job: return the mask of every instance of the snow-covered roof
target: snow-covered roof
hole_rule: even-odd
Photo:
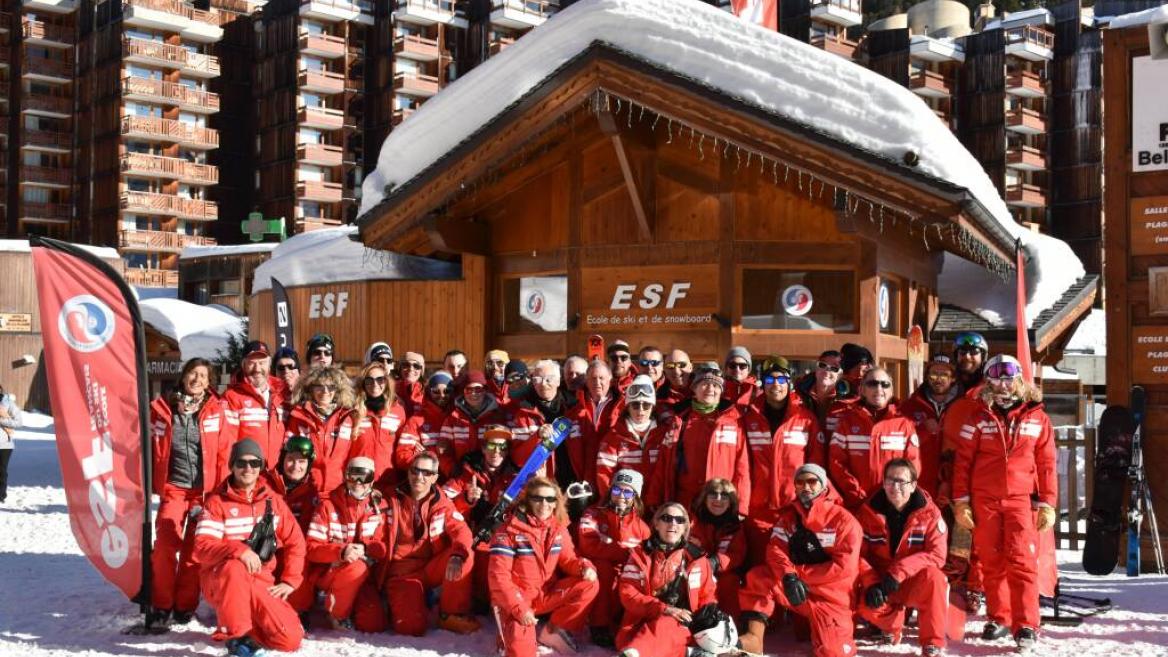
[[[1106,319],[1104,310],[1096,308],[1091,310],[1086,317],[1082,320],[1064,348],[1064,353],[1072,352],[1099,355],[1106,355],[1107,351],[1106,332]]]
[[[851,61],[770,30],[745,23],[730,14],[696,0],[583,0],[564,10],[427,101],[417,112],[391,132],[381,148],[377,167],[365,180],[362,191],[361,216],[385,199],[385,186],[399,187],[416,177],[596,42],[604,43],[715,89],[735,99],[806,126],[844,144],[883,158],[889,168],[902,168],[901,159],[909,149],[920,155],[916,171],[967,189],[1007,233],[1021,241],[1031,257],[1027,314],[1030,319],[1055,302],[1085,271],[1067,244],[1032,232],[1017,224],[984,169],[921,98],[906,88]],[[969,266],[988,280],[973,290],[979,294],[942,299],[974,310],[993,305],[1005,285],[981,267]]]
[[[144,323],[178,343],[183,361],[197,357],[216,359],[219,351],[227,351],[228,336],[239,334],[243,329],[242,319],[233,313],[225,312],[221,306],[203,306],[176,299],[155,298],[144,300],[139,303]]]
[[[999,28],[1009,28],[1021,25],[1053,25],[1053,17],[1048,9],[1041,7],[1014,12],[1011,12],[987,22],[982,31],[987,31]]]
[[[277,247],[279,243],[262,242],[232,245],[196,246],[190,246],[184,247],[180,255],[180,259],[186,259],[244,254],[271,252]]]
[[[456,264],[368,248],[354,239],[357,229],[354,225],[312,231],[295,236],[280,244],[273,252],[271,258],[258,266],[254,272],[253,293],[270,288],[273,276],[287,287],[347,281],[371,280],[446,279],[459,278],[462,269]]]
[[[21,253],[31,253],[31,248],[28,240],[10,239],[0,239],[0,252]],[[71,245],[80,248],[93,254],[102,259],[109,260],[115,260],[120,258],[116,249],[108,247],[102,247],[80,244],[73,244]]]
[[[1109,29],[1117,29],[1163,22],[1168,21],[1168,4],[1144,10],[1121,15],[1113,18],[1107,24]]]

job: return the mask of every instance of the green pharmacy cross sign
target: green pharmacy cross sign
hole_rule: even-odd
[[[244,234],[247,234],[252,242],[261,242],[266,235],[271,235],[278,234],[282,242],[286,238],[284,218],[265,219],[262,213],[256,212],[248,214],[247,220],[241,222],[241,229]]]

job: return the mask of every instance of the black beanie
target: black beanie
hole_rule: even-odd
[[[874,365],[875,361],[870,351],[866,348],[860,345],[852,343],[846,343],[840,348],[842,370],[845,372],[865,361]]]

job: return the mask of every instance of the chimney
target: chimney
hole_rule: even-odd
[[[995,15],[995,8],[991,1],[977,5],[974,21],[974,31],[979,32],[983,30],[985,26]]]

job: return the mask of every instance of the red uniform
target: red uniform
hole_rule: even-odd
[[[694,514],[695,518],[691,529],[690,540],[707,554],[711,562],[711,568],[717,580],[716,595],[720,608],[733,618],[737,618],[740,614],[739,598],[741,585],[741,578],[747,555],[747,540],[742,518],[732,509],[724,515],[734,514],[734,518],[727,522],[716,524],[703,520],[704,513],[699,512]]]
[[[296,612],[289,603],[270,594],[267,589],[275,584],[274,573],[279,565],[280,581],[295,588],[301,584],[305,557],[305,540],[290,509],[266,484],[265,478],[260,477],[249,496],[231,486],[229,480],[223,482],[214,494],[207,499],[195,533],[194,559],[201,565],[200,579],[203,596],[215,610],[217,619],[213,639],[222,640],[248,635],[263,647],[289,652],[297,650],[303,637],[303,630]],[[249,549],[245,543],[255,524],[262,519],[269,501],[272,509],[278,555],[261,566],[259,573],[251,574],[239,557]]]
[[[598,454],[602,439],[619,424],[624,416],[624,397],[612,397],[597,411],[597,406],[587,394],[581,394],[579,403],[573,407],[570,416],[579,428],[580,438],[574,445],[570,443],[570,455],[574,472],[578,481],[587,481],[596,486],[596,471]]]
[[[507,423],[512,432],[510,454],[512,462],[517,468],[521,468],[535,449],[539,441],[538,431],[540,426],[547,423],[536,405],[527,399],[518,401],[512,406]],[[571,432],[566,441],[574,472],[579,476],[595,466],[595,455],[588,469],[583,465],[584,451],[580,425],[575,421],[579,418],[578,401],[575,396],[562,395],[562,416],[573,422]],[[555,457],[547,461],[546,471],[548,477],[555,477]]]
[[[632,429],[627,418],[617,419],[613,427],[600,440],[596,461],[596,489],[602,497],[609,488],[614,474],[618,469],[629,469],[637,471],[647,478],[658,458],[660,446],[667,428],[651,421],[649,427],[639,434]]]
[[[356,413],[350,409],[337,408],[325,419],[319,415],[310,401],[305,401],[292,409],[287,425],[286,437],[301,435],[309,437],[313,443],[315,455],[312,468],[317,474],[317,480],[320,484],[320,489],[327,494],[343,483],[343,472],[351,454]]]
[[[684,544],[671,549],[660,549],[639,545],[633,550],[620,575],[619,586],[620,600],[625,609],[621,627],[616,638],[617,649],[645,657],[684,657],[690,637],[689,629],[673,618],[663,613],[668,606],[654,595],[680,576],[684,582],[685,608],[695,612],[702,607],[716,602],[715,580],[707,557],[694,544]]]
[[[900,413],[914,422],[919,442],[921,469],[918,476],[919,486],[933,498],[937,498],[942,455],[942,424],[943,417],[956,396],[944,402],[936,402],[929,396],[927,385],[921,385],[909,399],[900,406]],[[945,499],[938,503],[947,504],[949,500]]]
[[[156,609],[172,609],[193,612],[199,604],[199,569],[193,559],[194,529],[186,526],[191,513],[202,506],[206,491],[213,491],[227,475],[230,446],[234,443],[234,425],[227,422],[220,398],[208,391],[206,400],[194,419],[199,430],[199,453],[197,457],[201,463],[201,481],[187,488],[174,484],[169,477],[173,431],[173,408],[163,397],[156,398],[149,407],[152,444],[153,492],[160,496],[160,504],[155,521],[155,542],[151,556],[153,577],[152,604]]]
[[[848,509],[858,509],[871,494],[881,486],[884,464],[895,458],[906,458],[920,471],[921,465],[918,438],[911,420],[899,414],[895,405],[891,403],[885,410],[874,412],[863,403],[857,403],[841,411],[837,416],[837,427],[830,440],[828,473]]]
[[[378,503],[379,497],[372,494],[360,499],[353,497],[345,487],[338,487],[318,507],[306,535],[308,547],[307,559],[314,574],[315,587],[325,592],[325,610],[337,621],[353,617],[354,628],[364,632],[383,632],[386,628],[386,618],[380,603],[377,586],[371,576],[378,564],[384,563],[387,557],[382,514]],[[362,544],[366,558],[346,563],[341,559],[345,548],[349,544]]]
[[[472,532],[476,532],[481,521],[498,502],[516,474],[516,469],[506,460],[497,471],[492,472],[486,471],[481,453],[472,453],[462,461],[461,467],[456,469],[455,475],[442,484],[443,493],[449,498],[458,512],[463,515]],[[476,599],[487,600],[487,573],[489,545],[486,541],[474,546],[475,560],[472,573],[473,589]],[[472,481],[481,489],[481,496],[476,504],[471,504],[465,494]]]
[[[598,591],[598,582],[583,579],[584,570],[592,568],[591,563],[577,555],[567,528],[553,517],[542,521],[517,510],[491,539],[488,577],[491,602],[506,657],[536,657],[536,627],[521,624],[520,619],[529,611],[537,615],[550,614],[550,623],[574,633],[582,629],[588,617],[588,611]]]
[[[660,450],[660,455],[651,478],[647,478],[645,498],[646,505],[652,508],[668,501],[678,501],[688,508],[706,481],[715,478],[727,478],[734,484],[739,496],[739,512],[745,514],[749,511],[751,492],[750,467],[746,439],[740,425],[741,415],[738,407],[723,399],[717,409],[709,414],[703,415],[690,408],[672,418]]]
[[[423,402],[415,413],[409,416],[398,432],[396,445],[393,455],[393,467],[403,473],[416,455],[424,451],[429,451],[440,456],[440,470],[445,470],[448,475],[453,464],[447,452],[440,443],[441,429],[448,412],[428,399]]]
[[[400,635],[423,636],[427,627],[426,591],[441,586],[440,613],[465,615],[471,612],[472,535],[463,518],[437,486],[422,500],[415,501],[403,485],[387,498],[389,508],[386,514],[386,538],[389,560],[384,571],[384,590],[389,601],[394,631]],[[445,581],[445,573],[450,557],[462,557],[462,567],[456,581]]]
[[[650,536],[649,525],[632,510],[621,517],[611,507],[591,506],[580,519],[578,535],[580,555],[590,560],[596,568],[600,590],[590,613],[590,625],[594,627],[610,627],[617,619],[621,609],[616,586],[618,571],[628,559],[631,550]]]
[[[964,426],[973,422],[973,416],[986,406],[985,402],[980,398],[984,383],[967,390],[949,405],[942,418],[941,427],[941,441],[942,459],[939,471],[938,503],[945,503],[952,500],[952,479],[953,461],[961,440],[961,433]]]
[[[1055,507],[1057,502],[1057,459],[1050,421],[1040,402],[1026,402],[1006,411],[985,406],[962,428],[954,465],[953,500],[971,502],[975,520],[974,547],[981,566],[989,619],[1016,632],[1024,626],[1036,630],[1039,624],[1038,541],[1030,495],[1037,492],[1038,503]]]
[[[454,468],[467,454],[480,450],[480,434],[487,426],[495,424],[505,424],[507,419],[503,410],[493,397],[486,397],[484,405],[477,413],[473,413],[462,398],[455,400],[440,429],[440,439],[444,446],[443,461],[445,461],[444,476],[450,476]]]
[[[749,512],[745,527],[751,548],[752,563],[760,563],[764,556],[768,537],[781,508],[795,499],[794,476],[797,469],[809,460],[821,441],[819,427],[815,415],[804,407],[796,395],[789,395],[781,422],[772,429],[765,414],[767,402],[765,396],[759,396],[746,411],[742,422],[745,430],[750,457],[752,486]]]
[[[373,459],[375,466],[375,480],[379,489],[385,491],[390,489],[395,481],[395,450],[398,440],[398,435],[406,417],[405,410],[397,401],[378,412],[369,411],[357,421],[352,445],[350,452],[351,456],[363,456]]]
[[[283,497],[285,501],[303,532],[307,531],[317,506],[321,501],[321,492],[316,479],[316,473],[310,470],[305,480],[288,490],[283,477],[277,468],[273,468],[265,472],[266,484],[277,494]]]
[[[228,421],[237,427],[235,440],[252,439],[259,445],[263,453],[265,463],[272,464],[280,452],[285,438],[286,403],[286,387],[281,379],[269,375],[269,385],[266,396],[260,393],[237,372],[232,383],[223,396]]]
[[[729,401],[742,409],[751,405],[755,398],[760,393],[760,388],[755,377],[751,375],[740,382],[729,378],[725,378],[722,398]]]
[[[774,612],[776,603],[810,620],[814,654],[818,657],[852,657],[855,653],[851,605],[852,590],[858,573],[862,534],[860,525],[829,489],[814,500],[809,510],[800,501],[793,502],[782,510],[767,547],[767,561],[749,571],[740,599],[743,612],[768,617]],[[789,604],[782,585],[782,576],[794,573],[805,583],[808,592],[806,601],[796,607]],[[808,541],[790,541],[805,532],[812,533],[822,549],[821,559],[808,559],[801,546]],[[792,543],[798,548],[792,552]]]
[[[395,385],[395,392],[396,402],[402,406],[407,416],[415,414],[426,400],[424,384],[420,381],[416,381],[413,383],[408,383],[403,380],[398,380]]]
[[[947,528],[939,510],[924,491],[916,491],[901,514],[905,514],[900,536],[893,537],[886,513],[898,514],[888,501],[883,491],[879,491],[857,512],[864,539],[861,554],[861,573],[858,579],[859,609],[862,616],[886,632],[899,636],[903,626],[906,607],[919,609],[920,641],[922,648],[931,645],[944,648],[948,602],[948,582],[942,570],[947,556]],[[867,587],[880,583],[886,574],[899,581],[899,588],[892,592],[883,606],[873,609],[863,602]]]

